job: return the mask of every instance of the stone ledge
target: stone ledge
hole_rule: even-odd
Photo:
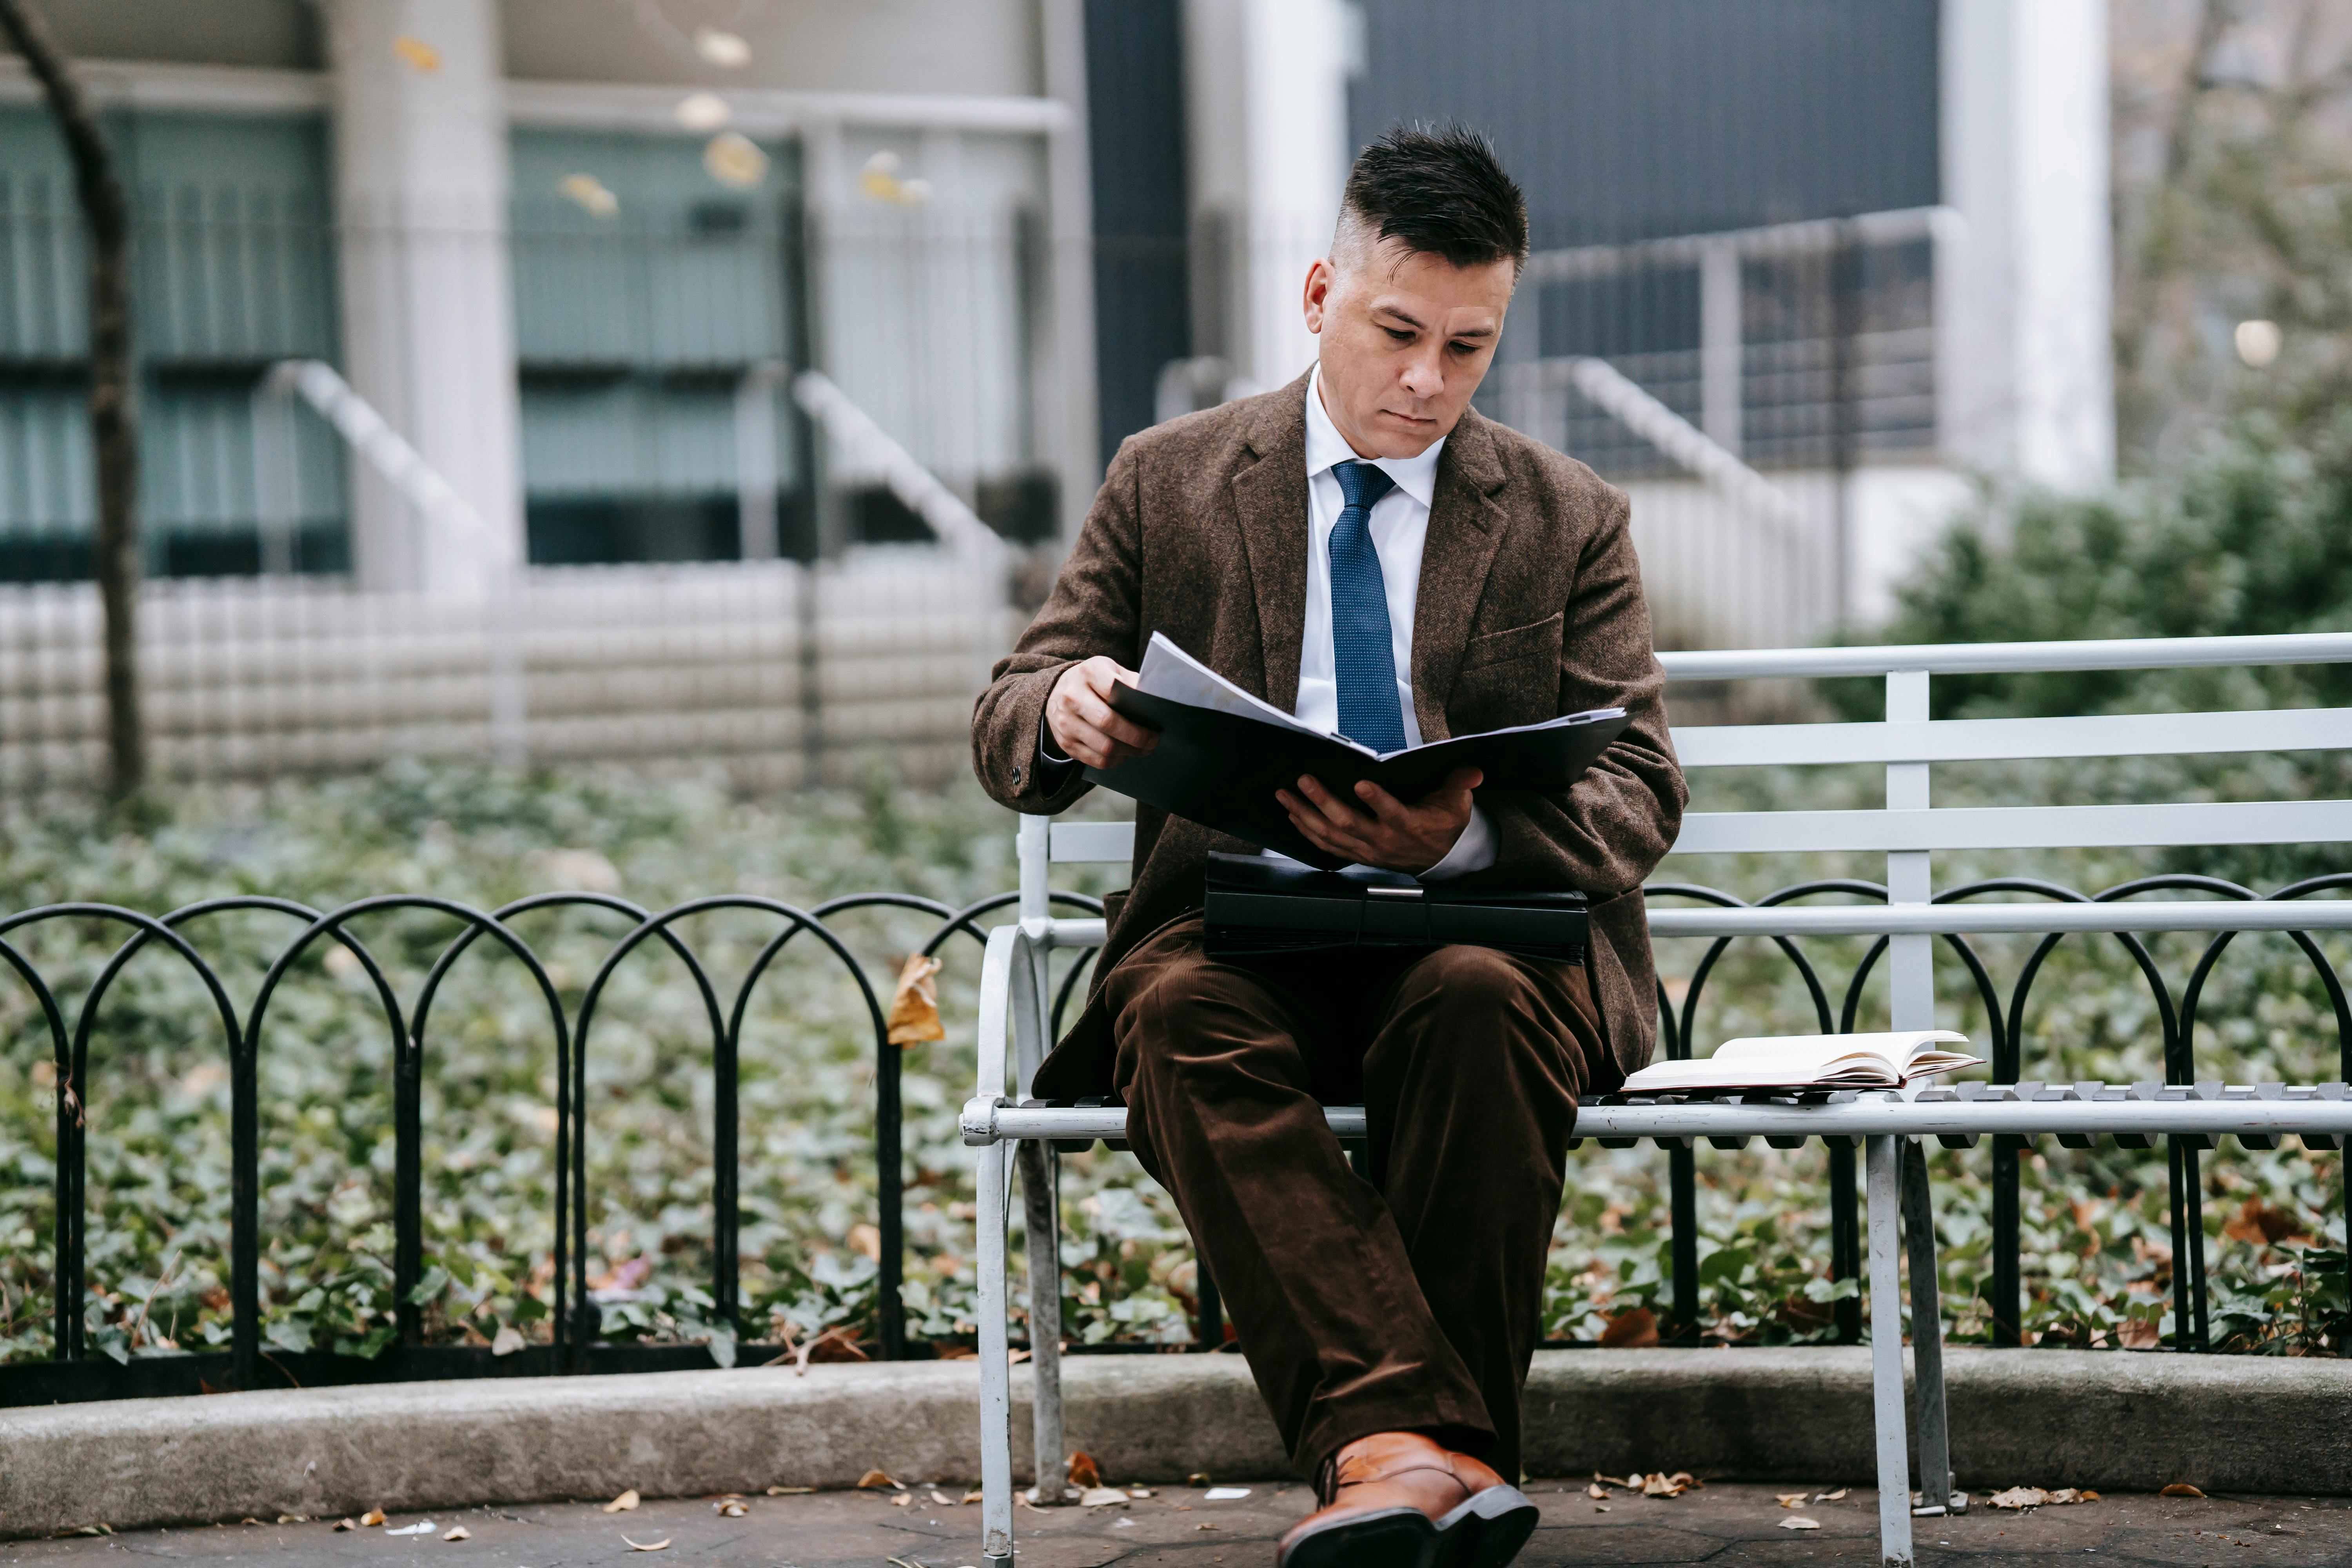
[[[0,1536],[39,1535],[102,1521],[118,1528],[238,1519],[608,1497],[633,1486],[649,1497],[758,1490],[771,1485],[845,1488],[873,1467],[912,1479],[977,1475],[977,1365],[963,1362],[784,1368],[352,1387],[0,1410]],[[2352,1365],[2335,1361],[1955,1348],[1948,1355],[1954,1459],[1963,1483],[1980,1488],[2024,1483],[2151,1490],[2177,1479],[2218,1491],[2276,1489],[2283,1475],[2311,1495],[2352,1493]],[[1710,1475],[1814,1481],[1872,1479],[1867,1352],[1846,1349],[1541,1352],[1530,1376],[1528,1467],[1537,1475],[1622,1474],[1664,1466]],[[1241,1357],[1074,1357],[1066,1378],[1068,1436],[1121,1480],[1179,1481],[1193,1472],[1263,1478],[1289,1470]],[[1014,1377],[1016,1469],[1028,1473],[1028,1369]]]

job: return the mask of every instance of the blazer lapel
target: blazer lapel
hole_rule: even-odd
[[[1416,716],[1424,743],[1448,736],[1444,710],[1485,586],[1507,526],[1507,512],[1496,498],[1507,478],[1485,420],[1474,411],[1466,411],[1441,455],[1418,585],[1412,642],[1412,684]]]
[[[1244,442],[1256,459],[1234,473],[1232,488],[1257,616],[1264,668],[1260,697],[1288,712],[1296,708],[1305,604],[1309,501],[1305,468],[1305,403],[1309,377],[1302,375],[1273,400],[1246,434]],[[1230,677],[1246,685],[1241,671]]]

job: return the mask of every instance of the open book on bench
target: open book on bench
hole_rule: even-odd
[[[1109,704],[1121,714],[1160,734],[1154,752],[1084,773],[1087,780],[1190,820],[1326,870],[1341,865],[1294,829],[1275,794],[1310,773],[1336,794],[1350,796],[1356,782],[1369,779],[1402,801],[1418,801],[1459,766],[1482,769],[1485,787],[1557,793],[1568,788],[1629,722],[1622,708],[1603,708],[1527,725],[1446,739],[1383,754],[1344,736],[1324,733],[1228,681],[1155,631],[1146,650],[1137,686],[1117,685]]]
[[[1622,1087],[1624,1093],[1753,1089],[1896,1089],[1931,1077],[1984,1064],[1981,1058],[1940,1047],[1945,1042],[1966,1046],[1968,1037],[1950,1030],[1861,1034],[1747,1037],[1726,1042],[1708,1058],[1656,1062],[1629,1076]]]

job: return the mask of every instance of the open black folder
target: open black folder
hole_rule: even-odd
[[[1210,827],[1325,869],[1344,863],[1318,849],[1293,828],[1275,793],[1309,773],[1336,793],[1351,795],[1354,784],[1368,778],[1402,801],[1419,799],[1458,767],[1479,767],[1486,787],[1555,793],[1566,789],[1623,730],[1628,719],[1622,708],[1599,709],[1527,726],[1460,736],[1382,755],[1345,738],[1324,734],[1226,681],[1155,632],[1139,675],[1140,687],[1117,686],[1111,701],[1115,710],[1161,735],[1152,753],[1085,773],[1089,781]]]

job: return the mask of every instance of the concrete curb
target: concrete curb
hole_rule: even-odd
[[[651,1497],[758,1490],[771,1485],[844,1488],[875,1467],[908,1479],[975,1476],[978,1370],[971,1361],[778,1369],[383,1385],[0,1410],[0,1536],[34,1536],[101,1521],[121,1528],[239,1519],[607,1497],[632,1487]],[[1955,1348],[1948,1354],[1954,1459],[1964,1485],[2072,1485],[2147,1491],[2179,1479],[2212,1490],[2276,1490],[2283,1477],[2311,1494],[2352,1494],[2352,1364],[2335,1361]],[[1873,1475],[1866,1350],[1542,1352],[1530,1375],[1528,1468],[1545,1476],[1684,1468],[1704,1475],[1867,1483]],[[1223,1479],[1285,1475],[1290,1468],[1239,1356],[1075,1357],[1065,1379],[1069,1437],[1118,1479],[1175,1482],[1202,1470]],[[1028,1474],[1026,1368],[1015,1375],[1017,1469]]]

